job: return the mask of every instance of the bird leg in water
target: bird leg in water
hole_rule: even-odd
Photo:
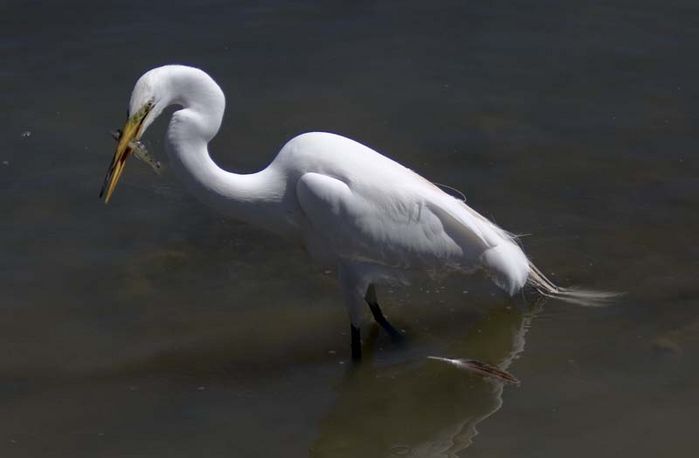
[[[362,357],[361,341],[360,334],[360,328],[355,326],[351,324],[351,346],[352,360],[356,362],[360,361]]]
[[[156,174],[160,174],[161,168],[160,162],[153,158],[148,151],[145,146],[141,141],[137,140],[133,140],[128,144],[135,157],[139,159],[147,164],[154,170]],[[117,130],[111,132],[112,137],[118,142],[120,139],[122,134],[121,130]]]
[[[385,317],[377,301],[375,287],[372,283],[368,288],[365,296],[365,300],[369,306],[375,320],[390,336],[395,341],[400,340],[404,337]]]

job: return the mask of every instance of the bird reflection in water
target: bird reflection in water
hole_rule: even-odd
[[[370,457],[399,456],[422,457],[452,457],[469,447],[477,433],[477,425],[500,409],[505,382],[463,371],[449,364],[426,359],[418,365],[411,363],[379,368],[366,364],[353,370],[339,388],[338,398],[333,409],[321,423],[318,437],[311,449],[311,457]],[[526,332],[539,309],[539,305],[531,305],[526,311],[514,307],[502,306],[487,313],[466,336],[446,349],[449,355],[457,355],[488,362],[505,371],[524,349]]]

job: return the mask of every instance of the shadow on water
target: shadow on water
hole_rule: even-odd
[[[310,451],[313,457],[370,457],[377,456],[452,457],[469,447],[478,432],[477,425],[499,410],[502,405],[503,383],[466,372],[441,362],[426,360],[382,367],[369,363],[373,357],[370,337],[368,362],[350,371],[338,389],[336,404],[320,423],[319,434]],[[474,358],[495,365],[505,371],[524,349],[526,333],[539,310],[539,305],[532,305],[527,311],[508,306],[492,310],[479,321],[477,329],[445,348],[448,356]]]

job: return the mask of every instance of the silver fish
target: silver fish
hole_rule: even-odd
[[[137,140],[132,140],[129,145],[135,157],[139,159],[147,164],[153,169],[155,173],[159,175],[161,171],[161,165],[159,161],[152,157],[143,143]],[[122,134],[121,130],[111,131],[112,137],[118,142]]]

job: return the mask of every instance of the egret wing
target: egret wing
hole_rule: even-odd
[[[297,192],[299,204],[306,217],[306,243],[312,253],[321,257],[331,255],[350,260],[376,263],[396,268],[426,268],[450,265],[456,268],[472,268],[478,261],[480,254],[489,246],[474,219],[464,209],[466,205],[430,185],[413,186],[387,185],[383,183],[348,183],[342,180],[319,173],[306,173],[297,182]]]

